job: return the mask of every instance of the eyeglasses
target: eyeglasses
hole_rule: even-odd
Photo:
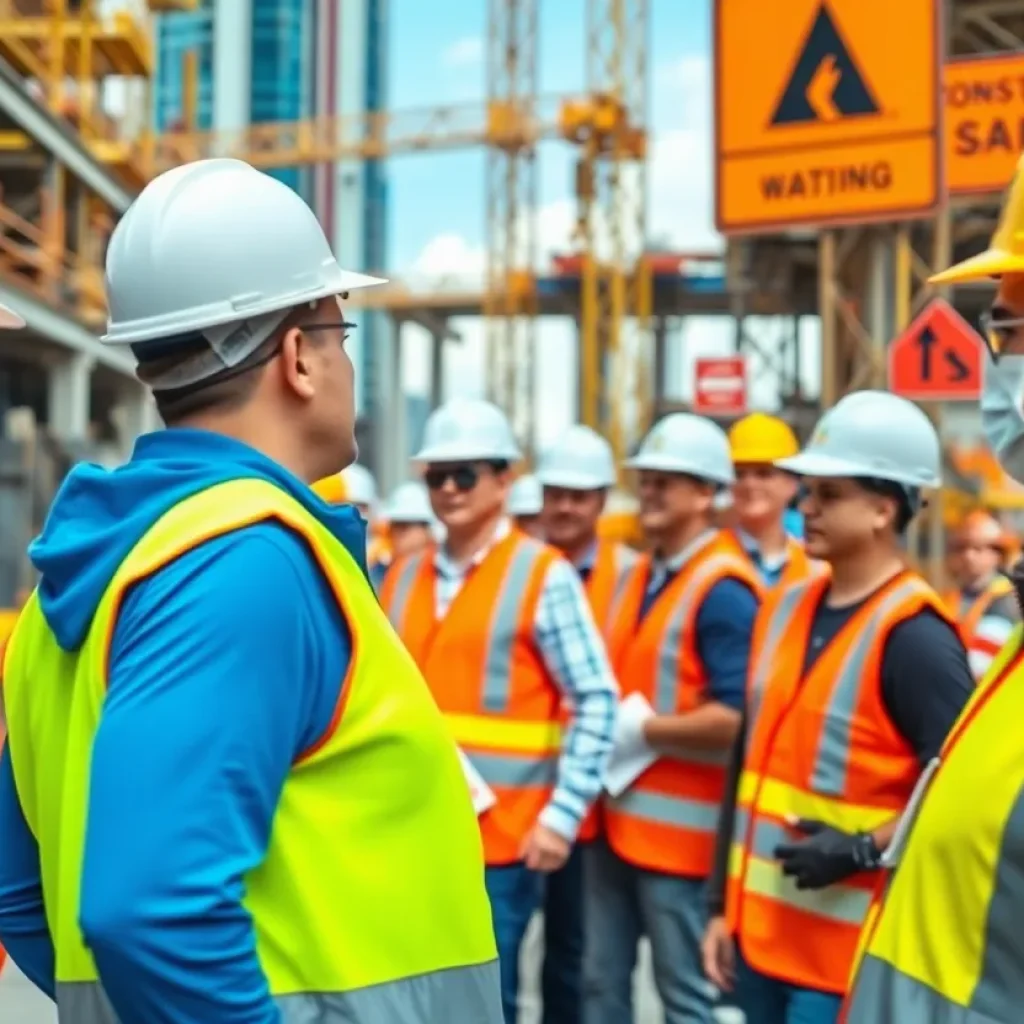
[[[984,340],[993,360],[997,360],[1002,351],[1008,346],[1018,332],[1024,329],[1024,317],[1006,316],[1006,311],[999,308],[983,312],[980,316],[979,322]]]
[[[299,325],[300,330],[307,333],[321,331],[342,330],[342,343],[347,340],[352,330],[356,328],[357,324],[345,321],[337,322],[322,323],[303,325]]]
[[[471,491],[479,481],[480,475],[478,468],[472,465],[462,465],[453,467],[437,467],[428,469],[424,474],[424,480],[429,490],[440,490],[448,480],[452,481],[457,490],[464,492]]]

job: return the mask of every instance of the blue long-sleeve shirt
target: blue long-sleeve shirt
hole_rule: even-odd
[[[351,651],[347,626],[305,543],[278,523],[263,522],[211,541],[189,552],[132,589],[120,610],[111,648],[109,687],[93,750],[80,914],[82,930],[113,1006],[123,1020],[147,1024],[190,1024],[201,1019],[233,1024],[276,1024],[279,1018],[255,953],[252,923],[242,904],[244,875],[262,860],[282,785],[295,757],[314,743],[330,723]],[[201,431],[169,430],[140,439],[130,464],[111,473],[95,467],[77,467],[63,488],[31,556],[40,572],[42,609],[62,648],[80,647],[103,591],[123,557],[161,514],[188,494],[237,476],[273,479],[312,510],[361,560],[365,549],[364,525],[351,507],[330,508],[288,472],[242,444]],[[8,757],[0,763],[0,939],[23,971],[46,992],[54,993],[53,946],[46,928],[37,847],[21,811]]]

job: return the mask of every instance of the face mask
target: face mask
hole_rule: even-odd
[[[980,405],[983,431],[989,444],[1005,471],[1019,482],[1024,483],[1024,412],[1021,407],[1024,402],[1024,355],[1002,355],[996,363],[989,362],[985,368],[985,376]]]

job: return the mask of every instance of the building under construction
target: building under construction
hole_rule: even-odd
[[[886,346],[922,306],[928,270],[980,246],[992,229],[1000,190],[1020,149],[1019,131],[991,144],[994,117],[1024,124],[1024,110],[981,102],[1001,77],[1021,79],[1024,42],[1024,0],[901,0],[899,17],[930,24],[937,64],[900,68],[923,122],[913,129],[936,150],[933,194],[908,207],[800,201],[810,190],[797,165],[787,166],[773,216],[769,197],[730,192],[744,174],[743,126],[735,120],[736,81],[775,70],[737,51],[736,29],[758,0],[716,0],[719,222],[728,242],[725,254],[665,253],[649,245],[645,168],[649,145],[649,0],[588,0],[576,44],[586,50],[585,77],[574,96],[548,96],[538,93],[538,0],[487,0],[487,91],[477,104],[394,112],[387,105],[386,0],[71,0],[0,0],[0,298],[22,311],[29,327],[0,341],[0,411],[4,418],[0,604],[28,582],[21,553],[68,461],[81,456],[119,459],[135,434],[154,425],[153,412],[123,355],[97,344],[105,316],[101,268],[106,239],[133,196],[153,174],[188,160],[217,155],[245,158],[307,196],[334,239],[342,264],[389,276],[393,284],[361,294],[364,342],[360,361],[364,444],[385,489],[406,475],[407,443],[400,386],[402,324],[418,323],[434,337],[432,400],[444,394],[440,354],[458,315],[486,318],[487,392],[509,411],[528,448],[532,437],[535,333],[539,317],[558,316],[576,322],[579,340],[578,418],[600,429],[622,455],[664,406],[668,327],[687,316],[725,316],[753,373],[774,374],[784,408],[801,427],[848,389],[885,384]],[[403,154],[481,146],[487,153],[487,272],[483,287],[466,293],[413,291],[389,272],[385,240],[388,161]],[[809,81],[781,108],[823,17],[848,28],[876,5],[857,0],[795,0],[768,30],[780,76],[779,125],[795,139]],[[539,266],[536,248],[537,146],[558,139],[574,153],[577,221],[564,253],[552,266]],[[807,116],[822,121],[821,147],[828,148],[827,130],[860,116],[855,143],[872,148],[870,118],[890,102],[883,81],[865,85],[860,108],[841,93]],[[821,389],[809,395],[802,390],[798,338],[801,317],[821,318]],[[867,171],[844,180],[847,194],[882,179]],[[969,292],[952,297],[970,319],[978,313],[978,300]],[[750,324],[766,316],[781,325],[768,341]],[[855,53],[838,69],[849,77],[868,59]],[[961,153],[970,138],[984,154],[972,163]],[[899,68],[898,55],[875,58]],[[928,407],[941,420],[941,402]]]

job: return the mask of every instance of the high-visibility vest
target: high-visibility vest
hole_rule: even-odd
[[[116,1024],[78,925],[91,746],[102,716],[110,641],[125,591],[194,547],[254,522],[273,519],[296,531],[312,548],[351,630],[353,656],[336,722],[315,747],[297,759],[284,783],[265,859],[243,879],[243,901],[252,919],[258,957],[285,1024],[301,1024],[313,1014],[321,1024],[378,1024],[385,1020],[464,1020],[467,998],[481,1019],[498,1024],[495,941],[484,883],[479,831],[456,750],[418,669],[396,638],[356,562],[341,543],[293,498],[265,480],[234,480],[200,492],[172,508],[152,527],[121,564],[101,600],[83,647],[74,654],[60,649],[33,594],[8,645],[4,665],[4,687],[15,782],[26,819],[39,844],[45,905],[56,956],[57,1000],[61,1021]],[[260,643],[259,638],[228,637],[226,643]]]
[[[612,612],[609,650],[623,697],[640,691],[658,715],[684,714],[699,707],[706,699],[707,677],[697,648],[696,619],[704,598],[715,584],[725,578],[738,578],[760,594],[761,584],[750,562],[732,551],[729,540],[712,531],[656,599],[641,622],[639,616],[651,572],[651,556],[641,556],[632,571]],[[724,792],[729,750],[692,750],[686,756],[660,757],[622,795],[605,799],[603,807],[604,828],[609,845],[623,859],[641,868],[681,876],[706,877],[711,869],[718,816]]]
[[[555,784],[562,739],[561,692],[545,666],[533,639],[536,612],[546,573],[559,556],[555,550],[513,528],[471,572],[443,618],[438,622],[435,595],[436,574],[432,552],[417,553],[394,566],[383,583],[381,601],[404,643],[420,667],[456,741],[496,797],[496,803],[479,817],[486,861],[493,865],[518,862],[523,842],[550,798]]]
[[[637,559],[636,553],[625,545],[611,540],[599,539],[593,566],[584,586],[596,623],[603,635],[608,636],[613,605]],[[577,840],[584,842],[595,839],[601,831],[601,804],[598,799],[591,808],[580,827]]]
[[[881,905],[876,905],[860,941],[864,954],[858,965],[844,1011],[846,1024],[1017,1024],[1022,1018],[1021,994],[1024,989],[1024,960],[1021,956],[1021,922],[1024,917],[1024,761],[1018,724],[1024,715],[1024,633],[1019,625],[974,693],[946,741],[895,871],[888,877]]]
[[[806,579],[811,575],[814,568],[818,563],[809,557],[802,542],[792,537],[787,536],[786,545],[786,562],[780,578],[774,586],[783,587]],[[751,554],[743,544],[738,533],[734,529],[723,531],[727,539],[734,543],[734,550],[748,560],[757,568]]]
[[[968,651],[976,650],[990,659],[995,657],[1001,649],[989,639],[978,635],[978,629],[980,622],[994,602],[1013,593],[1013,585],[1003,574],[997,574],[967,608],[963,609],[962,590],[949,590],[942,596],[949,612],[956,622],[962,640]]]
[[[821,890],[800,890],[782,872],[773,850],[796,836],[785,824],[792,817],[817,820],[847,832],[872,831],[900,814],[921,771],[917,755],[891,722],[883,701],[880,676],[886,638],[896,625],[928,607],[946,618],[941,600],[921,578],[908,571],[900,573],[867,600],[823,650],[805,677],[803,667],[815,613],[827,591],[830,575],[824,569],[808,580],[770,593],[755,624],[753,664],[748,683],[748,744],[739,785],[727,895],[727,919],[747,962],[758,972],[797,986],[836,993],[843,993],[877,875],[864,872]]]

